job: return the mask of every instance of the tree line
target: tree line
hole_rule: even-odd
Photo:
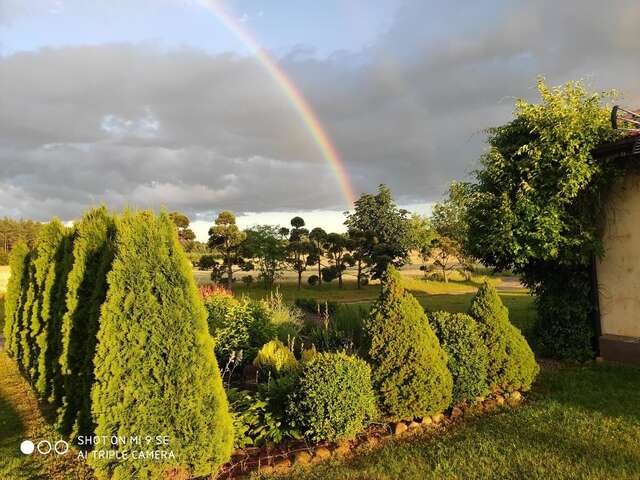
[[[0,265],[8,265],[8,254],[17,243],[21,240],[32,246],[42,225],[42,223],[31,220],[13,219],[8,217],[0,218]]]
[[[208,233],[207,252],[197,260],[197,266],[204,270],[211,270],[212,281],[231,286],[240,272],[259,271],[259,279],[265,288],[271,288],[285,268],[296,272],[298,288],[302,286],[303,272],[314,272],[307,278],[311,287],[336,280],[341,289],[346,274],[355,276],[357,289],[372,279],[380,279],[390,264],[398,268],[406,264],[412,251],[418,252],[423,262],[422,268],[426,275],[437,271],[443,280],[447,281],[452,270],[468,271],[472,264],[463,247],[466,229],[461,211],[461,185],[452,190],[448,199],[435,205],[432,218],[399,208],[394,201],[390,189],[384,185],[380,185],[376,194],[363,194],[355,203],[353,211],[345,213],[346,233],[328,232],[319,227],[309,228],[302,217],[296,216],[291,219],[289,227],[257,225],[241,231],[232,212],[224,211],[218,215]],[[170,215],[176,224],[181,240],[187,249],[202,251],[202,245],[194,241],[195,236],[188,228],[188,219],[177,211]],[[246,284],[255,281],[250,274],[241,278]]]

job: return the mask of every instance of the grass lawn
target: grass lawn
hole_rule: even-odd
[[[289,478],[306,480],[319,479],[353,480],[386,479],[418,480],[429,479],[567,479],[638,480],[640,474],[640,369],[600,365],[592,365],[584,367],[566,367],[543,371],[524,405],[516,409],[497,412],[465,420],[461,424],[442,434],[424,434],[418,438],[392,441],[377,450],[359,452],[354,458],[322,465],[305,473],[298,471]]]
[[[28,384],[19,373],[14,362],[7,357],[6,353],[0,351],[0,478],[9,480],[36,479],[59,480],[76,479],[80,480],[92,478],[89,470],[83,463],[76,460],[76,454],[72,449],[65,455],[23,455],[19,449],[21,441],[27,439],[35,441],[44,439],[56,441],[61,438],[43,418],[37,399]]]
[[[10,269],[9,271],[9,266],[0,266],[0,294],[3,294],[6,290]]]

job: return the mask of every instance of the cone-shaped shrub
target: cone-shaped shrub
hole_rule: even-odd
[[[322,353],[316,355],[305,364],[289,399],[288,416],[302,431],[306,437],[313,441],[345,439],[355,437],[377,413],[376,402],[371,380],[371,371],[369,365],[363,360],[345,353]]]
[[[470,403],[475,403],[477,397],[485,397],[489,392],[487,381],[487,373],[489,361],[488,351],[477,322],[471,316],[460,313],[436,312],[429,315],[430,323],[443,348],[448,355],[448,366],[453,378],[453,404]]]
[[[37,375],[35,381],[35,388],[41,398],[46,398],[53,404],[57,404],[62,398],[62,380],[59,361],[61,349],[61,329],[62,319],[66,310],[66,290],[68,274],[73,264],[72,252],[74,233],[72,229],[68,229],[63,226],[57,220],[42,228],[42,234],[37,245],[38,259],[36,263],[36,276],[40,270],[46,270],[44,285],[41,291],[40,320],[40,331],[36,338],[38,354]],[[43,263],[45,259],[50,259],[48,264]]]
[[[24,302],[21,311],[21,317],[19,321],[18,336],[18,354],[16,358],[22,374],[30,380],[35,370],[36,360],[37,356],[35,351],[34,338],[32,334],[32,316],[34,309],[37,311],[38,288],[35,273],[35,261],[37,257],[37,252],[33,249],[29,255],[29,260],[25,279]]]
[[[214,473],[220,465],[229,459],[233,442],[232,420],[213,350],[213,341],[207,330],[206,313],[196,287],[189,262],[179,243],[174,225],[165,213],[158,217],[150,212],[127,213],[117,223],[116,254],[108,280],[108,291],[99,326],[95,360],[95,381],[92,392],[92,410],[96,425],[96,435],[144,436],[165,435],[169,437],[169,446],[162,448],[169,458],[159,459],[104,459],[97,456],[89,457],[99,478],[121,479],[142,478],[148,479],[163,478],[169,472],[188,472],[198,477]],[[131,445],[110,446],[114,450],[131,450]]]
[[[5,300],[5,322],[4,329],[5,347],[8,354],[14,358],[18,359],[21,353],[20,344],[20,336],[23,326],[22,321],[24,308],[29,282],[30,259],[31,255],[28,246],[21,241],[12,248],[9,261],[10,269],[10,273]]]
[[[91,434],[95,427],[91,414],[91,388],[94,377],[94,358],[101,307],[105,300],[107,288],[107,275],[110,270],[114,255],[115,221],[106,208],[102,207],[88,212],[77,225],[73,250],[73,267],[68,277],[67,287],[66,310],[61,326],[62,350],[59,361],[63,376],[64,396],[58,417],[58,425],[61,431],[74,437]]]
[[[479,289],[470,306],[469,314],[478,321],[483,330],[482,334],[489,351],[488,385],[491,389],[507,391],[518,390],[528,390],[539,371],[534,355],[526,340],[518,329],[510,323],[508,316],[508,310],[503,304],[495,288],[486,281]]]
[[[60,288],[61,280],[64,287],[64,274],[60,270],[65,241],[68,231],[58,219],[54,218],[51,222],[45,225],[39,232],[34,249],[32,272],[25,310],[23,317],[24,330],[22,338],[24,372],[34,384],[37,392],[42,399],[47,395],[47,365],[51,366],[51,354],[48,343],[56,341],[52,337],[58,337],[58,329],[51,325],[56,310],[60,305],[56,296]]]
[[[447,356],[430,326],[423,309],[416,299],[401,287],[399,273],[391,266],[385,276],[381,294],[371,310],[366,326],[369,339],[369,356],[373,372],[372,377],[374,385],[379,395],[383,414],[390,420],[399,420],[430,415],[439,412],[450,405],[452,396],[452,378],[447,366]]]

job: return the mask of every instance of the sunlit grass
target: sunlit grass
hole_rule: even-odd
[[[10,271],[8,266],[0,266],[0,294],[2,294],[6,292],[7,283],[9,278]]]
[[[640,406],[640,370],[635,368],[592,365],[583,367],[567,367],[543,371],[524,405],[516,409],[500,411],[464,420],[457,426],[443,433],[427,433],[415,438],[391,441],[379,449],[359,452],[354,458],[344,461],[335,460],[307,471],[295,471],[289,478],[305,480],[326,479],[354,480],[358,479],[385,480],[401,478],[405,480],[444,479],[582,479],[591,480],[600,479],[635,480],[640,478]]]

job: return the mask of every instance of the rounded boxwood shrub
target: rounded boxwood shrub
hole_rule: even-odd
[[[107,289],[107,275],[111,268],[114,255],[115,219],[104,206],[88,211],[77,225],[73,247],[73,266],[69,274],[67,284],[66,311],[62,320],[60,364],[64,388],[62,404],[58,411],[58,428],[64,433],[76,437],[80,435],[90,435],[95,427],[91,412],[91,389],[94,379],[94,358],[101,307],[105,300]]]
[[[365,427],[367,422],[376,417],[376,402],[371,380],[371,371],[369,365],[361,359],[342,353],[320,353],[304,364],[293,393],[289,397],[288,416],[307,438],[313,441],[346,439],[353,437]]]
[[[461,313],[436,312],[429,315],[430,323],[443,348],[448,355],[448,366],[453,378],[453,396],[452,400],[454,405],[467,402],[476,403],[476,397],[485,397],[489,392],[487,381],[487,373],[489,361],[488,350],[481,335],[481,331],[474,319],[468,315]]]
[[[108,275],[108,291],[99,326],[95,359],[95,380],[91,397],[96,436],[130,436],[163,435],[169,437],[169,445],[163,449],[172,451],[175,458],[152,459],[88,457],[99,478],[120,479],[143,478],[163,478],[170,472],[184,472],[197,477],[215,474],[219,466],[229,459],[233,444],[232,420],[213,349],[213,340],[207,331],[206,314],[193,277],[192,268],[179,242],[174,224],[166,213],[156,216],[151,212],[126,213],[117,223],[116,252],[111,271]],[[111,450],[131,450],[129,445],[108,445]]]
[[[539,368],[534,355],[526,340],[518,329],[509,322],[508,310],[503,304],[495,288],[486,281],[479,289],[472,302],[468,313],[478,321],[482,329],[482,335],[489,351],[489,365],[487,377],[489,386],[492,391],[501,390],[505,391],[522,390],[528,390],[539,372]]]
[[[374,386],[378,393],[383,414],[390,420],[400,420],[431,415],[442,410],[451,404],[453,381],[447,366],[448,360],[447,356],[430,326],[424,311],[416,299],[401,287],[399,272],[390,266],[383,279],[382,292],[370,311],[370,315],[365,324],[369,344],[368,353],[373,372],[372,377]]]
[[[23,318],[23,314],[29,283],[29,275],[31,260],[31,254],[26,242],[20,241],[15,245],[11,251],[9,260],[10,272],[5,299],[5,323],[3,332],[5,340],[5,348],[8,354],[20,363],[21,353],[20,343],[21,333],[24,327],[22,322]]]

